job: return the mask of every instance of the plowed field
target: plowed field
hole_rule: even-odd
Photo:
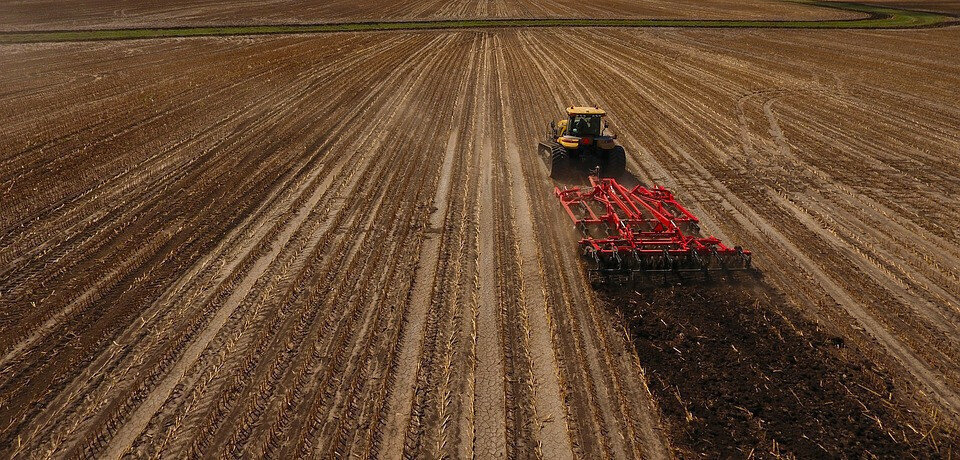
[[[453,2],[437,0],[365,1],[342,0],[319,2],[298,2],[290,0],[211,2],[196,0],[151,0],[132,3],[118,0],[69,0],[65,1],[25,0],[0,6],[2,22],[5,30],[56,29],[122,27],[159,27],[170,26],[254,24],[286,24],[343,21],[364,21],[465,18],[522,18],[564,17],[613,18],[784,19],[836,19],[863,16],[859,14],[823,8],[816,8],[775,0],[755,0],[747,2],[731,0],[661,0],[638,2],[623,0],[605,0],[594,2],[530,0],[512,1],[499,0],[489,1],[472,0]]]
[[[502,30],[371,33],[2,46],[0,59],[0,456],[378,457],[628,457],[793,455],[955,456],[960,406],[960,112],[960,31],[948,28],[911,31]],[[551,119],[573,102],[606,107],[628,153],[628,168],[639,182],[666,185],[702,219],[704,231],[753,250],[758,273],[726,279],[664,279],[631,289],[595,290],[588,282],[576,248],[577,234],[552,195],[553,183],[534,146]]]

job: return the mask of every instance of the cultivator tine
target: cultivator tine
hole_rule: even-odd
[[[641,254],[635,249],[631,251],[632,260],[632,264],[631,271],[633,272],[642,271],[644,267],[644,259],[639,255]]]
[[[664,270],[671,270],[671,271],[676,269],[676,262],[674,258],[670,253],[669,250],[663,249],[663,257],[664,267],[663,265]]]
[[[711,261],[716,264],[715,266],[724,271],[728,270],[728,265],[726,259],[720,255],[716,248],[712,248],[711,253]]]
[[[752,255],[748,251],[744,251],[741,246],[735,246],[735,250],[740,259],[742,263],[742,269],[749,269],[753,267],[751,267],[752,259]]]
[[[623,262],[619,252],[614,250],[610,254],[608,265],[608,269],[615,272],[620,272],[623,268]]]
[[[697,251],[691,251],[690,256],[692,263],[693,267],[707,272],[708,267],[701,258]]]
[[[718,270],[742,270],[751,268],[751,253],[738,246],[733,248],[727,247],[717,237],[699,237],[699,220],[676,200],[671,192],[661,187],[649,189],[641,186],[627,189],[613,179],[590,177],[591,188],[555,189],[555,193],[582,236],[580,243],[591,266],[588,270],[591,277],[607,278],[620,275],[633,280],[637,274],[653,273],[706,272]]]

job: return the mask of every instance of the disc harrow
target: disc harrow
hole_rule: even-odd
[[[630,276],[643,273],[670,272],[705,272],[723,270],[744,270],[751,268],[751,253],[738,246],[728,247],[717,238],[700,236],[699,219],[677,201],[671,191],[658,186],[648,188],[638,185],[630,190],[611,178],[600,179],[591,175],[591,188],[555,188],[555,194],[583,236],[579,242],[585,258],[592,262],[590,277]]]

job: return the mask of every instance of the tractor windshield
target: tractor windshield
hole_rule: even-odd
[[[568,134],[572,136],[582,137],[595,136],[601,135],[602,125],[601,115],[572,115],[568,123]]]

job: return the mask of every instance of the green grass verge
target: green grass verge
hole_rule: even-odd
[[[540,27],[623,27],[636,28],[655,27],[678,28],[827,29],[887,29],[932,27],[958,23],[958,19],[950,15],[855,3],[808,0],[787,0],[796,3],[865,14],[863,18],[830,20],[727,20],[663,19],[487,19],[310,24],[150,28],[122,29],[72,30],[0,33],[0,44],[75,41],[89,41],[189,37],[285,34],[373,31]]]

